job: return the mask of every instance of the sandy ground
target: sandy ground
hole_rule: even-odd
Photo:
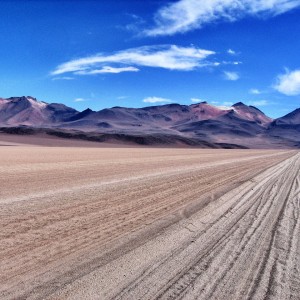
[[[294,151],[248,150],[200,150],[196,149],[56,148],[19,146],[15,147],[1,146],[0,154],[0,299],[225,299],[299,299],[300,267],[299,263],[300,251],[298,235],[299,231],[299,154]]]

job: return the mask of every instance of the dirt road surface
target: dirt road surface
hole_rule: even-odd
[[[299,299],[300,289],[299,193],[300,185],[299,173],[300,157],[296,151],[248,150],[151,149],[128,149],[124,148],[100,149],[85,148],[9,147],[2,146],[0,153],[0,299],[279,299]]]

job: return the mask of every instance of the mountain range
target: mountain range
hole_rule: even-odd
[[[133,143],[149,145],[183,145],[222,148],[300,148],[300,108],[280,118],[274,119],[267,116],[260,110],[253,106],[248,106],[240,102],[228,107],[219,107],[203,102],[190,105],[170,104],[140,108],[114,107],[97,111],[89,109],[80,112],[63,104],[55,103],[47,103],[30,96],[0,98],[0,122],[1,132],[19,134],[34,134],[42,131],[52,135],[69,138],[77,138],[98,141],[117,141],[127,143]]]

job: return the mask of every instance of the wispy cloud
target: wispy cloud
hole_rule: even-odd
[[[191,102],[196,103],[204,102],[206,101],[198,98],[191,98],[191,100],[190,98]]]
[[[240,61],[227,61],[223,60],[220,64],[225,65],[240,65],[243,63]]]
[[[260,90],[254,88],[252,89],[251,90],[250,88],[249,93],[254,95],[258,95],[262,93]]]
[[[134,14],[127,14],[126,13],[127,17],[131,18],[133,22],[130,23],[125,26],[125,29],[131,31],[135,32],[139,32],[141,27],[145,25],[145,20],[138,16]]]
[[[222,103],[222,105],[228,107],[228,106],[232,106],[234,103],[232,102],[226,101]]]
[[[236,52],[234,50],[230,49],[229,50],[228,48],[227,53],[231,55],[236,55]]]
[[[64,76],[60,77],[56,77],[52,78],[53,81],[60,80],[74,80],[74,77],[71,77]]]
[[[124,72],[138,72],[139,70],[138,68],[134,67],[115,67],[105,66],[100,69],[88,70],[77,71],[73,73],[79,75],[93,75],[100,74],[111,73],[116,74]]]
[[[168,35],[173,35],[177,33],[184,33],[204,26],[207,24],[218,21],[227,21],[232,22],[240,19],[246,16],[253,16],[262,17],[270,16],[270,17],[281,14],[300,6],[300,0],[200,0],[181,0],[176,2],[171,2],[159,9],[154,18],[154,26],[143,33],[149,36]]]
[[[171,70],[176,70],[189,71],[198,68],[215,64],[206,61],[206,58],[214,54],[214,51],[199,49],[193,46],[189,47],[182,47],[175,45],[158,45],[154,46],[146,46],[135,48],[125,50],[106,55],[102,54],[81,58],[69,61],[57,66],[55,70],[50,73],[54,76],[69,73],[80,75],[108,73],[118,73],[127,71],[134,72],[138,71],[138,67],[150,67],[161,68]],[[113,66],[107,66],[108,63]]]
[[[88,101],[86,99],[82,98],[77,98],[73,100],[75,101],[73,102],[83,102]]]
[[[251,101],[250,100],[249,105],[260,107],[261,106],[266,106],[270,104],[267,100],[259,100],[257,101]]]
[[[148,97],[143,100],[144,103],[162,103],[173,102],[169,99],[159,97],[155,97],[156,96],[152,97]]]
[[[286,74],[281,74],[277,76],[276,83],[273,87],[274,87],[274,89],[283,94],[290,96],[299,95],[300,93],[300,69],[299,69],[292,71],[286,70]]]
[[[224,77],[226,80],[235,81],[239,79],[240,77],[238,73],[234,72],[226,72],[225,70],[224,75]]]

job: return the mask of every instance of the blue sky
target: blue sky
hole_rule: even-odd
[[[192,0],[162,1],[120,0],[116,1],[102,0],[64,0],[16,1],[2,0],[0,4],[0,97],[30,95],[47,102],[60,102],[80,110],[90,107],[95,110],[115,106],[139,107],[174,102],[183,104],[204,101],[221,106],[227,106],[239,101],[256,106],[272,117],[281,116],[300,106],[300,0]]]

